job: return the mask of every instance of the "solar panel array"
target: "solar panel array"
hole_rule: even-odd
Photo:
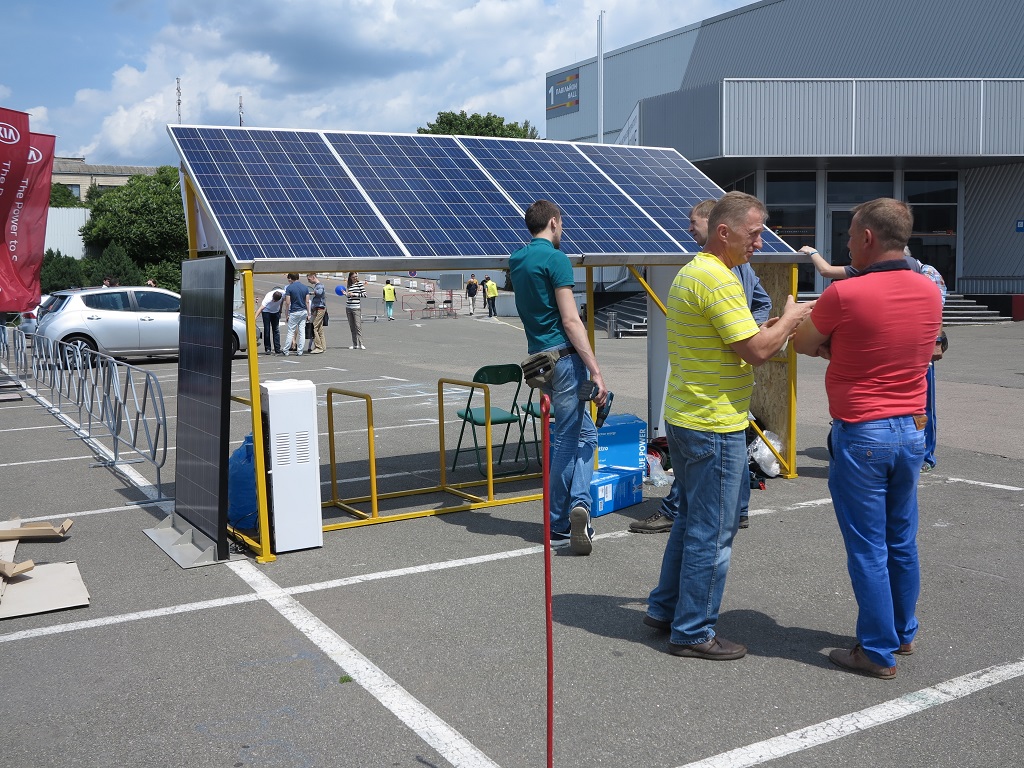
[[[569,254],[667,254],[696,252],[698,248],[688,233],[688,211],[697,201],[721,195],[723,191],[674,150],[510,139],[189,126],[168,126],[183,163],[235,262],[306,262],[351,258],[405,258],[504,257],[528,241],[522,217],[531,202],[544,197],[558,204],[563,214],[562,250]],[[790,252],[790,248],[771,232],[765,232],[763,252]]]

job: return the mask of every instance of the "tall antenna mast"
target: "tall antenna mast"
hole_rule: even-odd
[[[239,94],[239,104],[238,108],[239,120],[239,127],[243,126],[243,118],[244,114],[242,94]]]
[[[182,122],[181,113],[181,86],[180,84],[181,78],[177,76],[176,80],[177,106],[177,118],[179,126]]]

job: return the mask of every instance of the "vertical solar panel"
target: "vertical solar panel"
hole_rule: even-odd
[[[171,126],[171,131],[200,191],[219,224],[236,261],[256,261],[262,259],[318,259],[336,257],[403,257],[404,253],[318,134],[310,132]]]
[[[561,250],[571,253],[672,253],[680,251],[680,247],[600,172],[569,143],[459,137],[459,141],[490,175],[524,210],[537,199],[548,199],[558,205],[562,212],[564,225]]]
[[[697,244],[689,234],[689,212],[698,203],[707,199],[719,199],[725,192],[675,150],[613,145],[582,145],[576,145],[621,188],[628,194],[688,250],[698,250]],[[760,252],[789,252],[793,250],[774,233],[766,229],[762,236],[763,246]]]
[[[487,177],[452,137],[429,135],[393,135],[325,133],[325,137],[412,256],[443,257],[474,255],[503,256],[522,246],[528,236],[522,221],[523,212],[517,209]]]

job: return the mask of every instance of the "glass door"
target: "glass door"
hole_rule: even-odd
[[[849,229],[852,217],[849,207],[830,207],[828,211],[828,223],[829,239],[826,246],[826,253],[822,254],[829,264],[844,266],[851,264],[848,247]],[[818,290],[823,290],[831,281],[818,275],[817,280]]]

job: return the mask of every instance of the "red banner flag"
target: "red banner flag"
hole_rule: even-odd
[[[40,302],[40,272],[43,258],[55,146],[55,136],[51,135],[31,133],[27,164],[23,183],[16,194],[5,232],[9,258],[21,287],[26,305],[20,311],[26,311],[35,307]]]
[[[17,195],[18,189],[24,181],[29,151],[29,114],[0,107],[0,223],[4,223],[4,232],[6,241],[6,225]],[[0,248],[0,311],[23,311],[26,297],[6,248]]]

